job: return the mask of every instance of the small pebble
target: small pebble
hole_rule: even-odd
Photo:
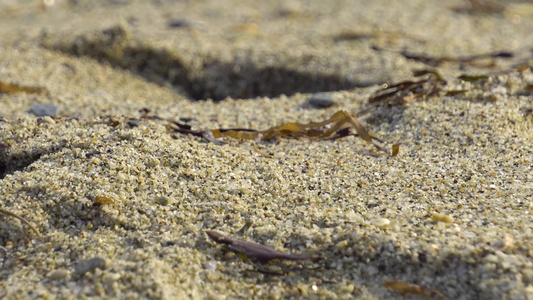
[[[203,22],[186,19],[176,19],[178,20],[174,20],[170,21],[167,23],[168,27],[173,28],[185,28],[198,27],[203,26]]]
[[[318,93],[311,96],[308,101],[308,104],[315,108],[327,108],[336,105],[336,103],[332,94],[328,93]]]
[[[342,241],[337,244],[337,248],[340,250],[344,249],[348,244],[348,240],[344,240]]]
[[[392,230],[396,232],[400,231],[401,229],[400,222],[397,220],[392,220],[390,224],[391,231]]]
[[[44,123],[52,125],[56,123],[55,120],[54,120],[49,116],[45,116],[40,119],[41,123]]]
[[[127,124],[132,127],[136,127],[139,126],[140,122],[140,119],[133,119],[129,121],[128,120]]]
[[[63,269],[59,269],[57,270],[51,271],[51,272],[47,274],[47,277],[53,280],[60,280],[66,278],[71,273],[68,271]]]
[[[92,258],[87,260],[79,260],[76,265],[75,268],[75,273],[79,275],[82,275],[88,272],[93,271],[98,268],[103,269],[105,269],[107,263],[105,259],[97,256],[97,257]]]
[[[160,205],[163,206],[169,205],[168,204],[170,201],[168,197],[162,196],[158,196],[154,198],[155,202],[156,203]]]
[[[196,119],[194,118],[180,117],[179,120],[183,122],[188,123],[196,121]]]
[[[120,274],[112,274],[106,273],[102,278],[102,283],[110,289],[112,288],[114,283],[121,278]]]
[[[296,1],[283,1],[281,7],[280,5],[279,12],[280,16],[287,17],[295,17],[301,14],[302,12],[302,7],[300,3]]]
[[[259,32],[259,28],[257,24],[255,23],[237,23],[233,25],[232,24],[231,28],[233,31],[245,34],[254,35],[258,33]]]
[[[216,262],[208,261],[205,266],[207,267],[205,268],[211,271],[216,271],[217,267],[217,263]]]
[[[384,229],[388,228],[391,222],[389,219],[385,218],[377,218],[379,219],[374,219],[372,222],[372,224],[379,228]]]
[[[42,117],[47,116],[56,116],[59,111],[59,107],[53,104],[50,103],[46,104],[36,104],[29,110],[29,114],[30,112],[36,116]]]
[[[432,221],[437,222],[449,223],[453,223],[454,222],[454,218],[450,216],[436,213],[433,213],[432,216]]]

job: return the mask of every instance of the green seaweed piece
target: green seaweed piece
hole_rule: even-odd
[[[416,71],[415,75],[420,76],[427,74],[430,75],[426,78],[415,81],[405,81],[391,85],[387,85],[382,89],[376,92],[370,97],[368,101],[370,104],[380,102],[384,102],[393,105],[400,105],[415,101],[424,100],[431,96],[440,92],[446,83],[440,76],[438,73],[426,70]]]
[[[463,75],[458,77],[460,79],[467,82],[475,82],[479,81],[486,80],[490,77],[486,75]]]

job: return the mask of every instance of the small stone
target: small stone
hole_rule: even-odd
[[[47,274],[47,277],[53,280],[60,280],[65,278],[69,276],[70,274],[70,272],[66,270],[62,269],[58,269],[58,270],[51,271],[51,272]]]
[[[344,240],[342,241],[337,244],[337,248],[340,250],[344,249],[348,244],[348,240]]]
[[[308,104],[316,108],[327,108],[336,105],[336,103],[332,94],[328,93],[318,93],[311,96],[308,101]]]
[[[93,271],[98,268],[103,269],[105,269],[107,263],[105,259],[97,256],[97,257],[92,258],[87,260],[79,260],[76,265],[75,268],[75,273],[79,275],[82,275],[88,272]]]
[[[530,299],[529,297],[533,297],[533,285],[528,285],[525,289],[527,296],[527,297],[525,298]]]
[[[55,120],[54,120],[49,116],[45,116],[40,119],[40,123],[44,123],[52,125],[56,123]]]
[[[341,285],[340,289],[343,293],[352,294],[355,290],[355,286],[352,284],[345,284]]]
[[[29,110],[29,114],[30,112],[36,116],[42,117],[47,116],[56,116],[59,111],[59,107],[53,104],[50,103],[46,104],[36,104]]]
[[[379,219],[374,219],[372,222],[372,224],[379,228],[384,229],[388,228],[390,224],[391,223],[389,219],[385,218],[377,218]]]
[[[187,19],[175,19],[177,20],[172,20],[167,23],[168,27],[173,28],[183,28],[200,27],[204,25],[204,23],[200,21],[198,21]]]
[[[435,222],[452,223],[454,222],[454,218],[450,216],[436,213],[434,213],[432,214],[432,218],[431,220]]]
[[[208,261],[205,266],[206,268],[207,269],[211,271],[216,271],[217,267],[217,263],[212,261]]]
[[[102,278],[102,283],[109,289],[111,289],[116,281],[120,279],[121,276],[118,274],[112,274],[106,273]]]
[[[507,248],[505,249],[512,247],[514,245],[515,241],[513,237],[511,235],[505,234],[503,241],[503,248]]]
[[[129,121],[128,120],[127,124],[132,127],[136,127],[139,126],[141,120],[139,119],[133,119]]]
[[[167,204],[170,202],[168,197],[162,196],[158,196],[154,198],[155,202],[156,203],[160,205],[163,206],[169,205]]]
[[[302,12],[302,7],[300,3],[296,1],[283,1],[281,7],[280,5],[279,12],[280,16],[287,17],[295,17],[301,14]]]
[[[497,263],[499,262],[499,258],[495,255],[491,254],[485,257],[485,260],[492,263]]]
[[[399,232],[401,229],[400,222],[397,220],[392,220],[390,224],[390,227],[392,231]]]

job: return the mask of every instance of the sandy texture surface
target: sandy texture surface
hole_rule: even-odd
[[[533,72],[533,3],[527,0],[475,7],[464,1],[310,1],[239,1],[235,0],[169,1],[0,1],[0,109],[0,208],[24,217],[42,233],[41,239],[26,225],[8,215],[0,215],[0,298],[231,299],[239,298],[294,299],[410,299],[418,297],[389,288],[384,282],[399,281],[420,286],[419,292],[432,299],[533,299]],[[341,109],[351,114],[390,151],[392,144],[401,142],[399,155],[392,157],[354,135],[335,140],[289,139],[237,141],[225,139],[221,145],[200,137],[177,133],[171,119],[192,126],[193,131],[236,127],[262,130],[288,122],[323,121]],[[263,266],[283,275],[262,274],[227,248],[210,240],[204,232],[211,229],[234,236],[248,221],[253,225],[238,238],[267,245],[279,251],[323,256],[324,261],[272,262]],[[414,79],[412,70],[436,70],[448,82],[432,97],[416,97],[416,92],[427,91],[429,83],[393,101],[368,102],[385,85]],[[335,105],[318,109],[307,103],[313,93],[326,92]],[[60,110],[53,116],[37,116],[29,110],[37,104],[52,104]],[[474,82],[457,79],[464,75],[488,75]],[[470,56],[513,53],[473,60]],[[412,54],[434,59],[411,59]]]

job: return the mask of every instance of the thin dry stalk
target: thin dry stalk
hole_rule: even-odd
[[[0,209],[0,213],[14,217],[14,218],[18,219],[27,225],[36,233],[39,238],[42,238],[42,236],[35,226],[33,226],[29,221],[22,217],[16,214],[1,208]]]

